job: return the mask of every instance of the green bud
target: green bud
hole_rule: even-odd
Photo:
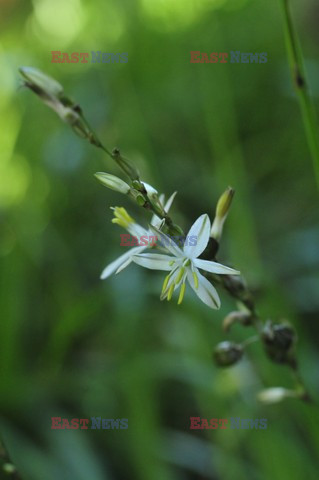
[[[143,183],[142,185],[141,181],[137,180],[133,180],[132,185],[132,187],[139,191],[143,191]]]
[[[72,128],[74,132],[82,138],[87,139],[92,143],[96,144],[93,140],[95,136],[88,126],[86,122],[77,112],[73,107],[64,106],[62,103],[57,103],[50,107],[60,116],[60,117],[64,122],[69,124]]]
[[[125,194],[127,194],[130,190],[130,188],[128,184],[119,178],[111,174],[109,174],[102,172],[97,172],[94,176],[98,179],[100,183],[106,187],[118,192]]]
[[[146,202],[146,201],[143,195],[139,193],[138,193],[135,198],[138,205],[140,206],[144,206]]]
[[[239,275],[233,276],[235,275],[223,275],[221,280],[223,284],[225,289],[234,297],[244,304],[249,310],[254,311],[254,299],[251,293],[248,289],[245,280]]]
[[[232,201],[235,191],[229,186],[226,191],[221,195],[217,204],[215,216],[211,230],[210,236],[218,241],[220,240],[222,234],[224,223],[226,219],[229,212]]]
[[[223,367],[227,367],[236,364],[242,357],[243,353],[243,349],[240,345],[233,342],[227,341],[223,341],[216,346],[213,355],[216,365]]]
[[[220,217],[221,218],[225,218],[228,214],[232,201],[235,191],[230,187],[228,187],[224,193],[221,196],[217,204],[216,211],[216,216]]]
[[[129,162],[126,158],[122,157],[121,153],[120,152],[116,147],[112,152],[112,156],[113,158],[127,175],[128,175],[131,180],[139,180],[139,173],[136,167]]]

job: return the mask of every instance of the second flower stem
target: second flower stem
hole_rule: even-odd
[[[299,43],[297,33],[294,27],[289,6],[289,0],[281,0],[284,19],[286,41],[288,52],[288,56],[294,85],[298,98],[301,110],[304,127],[313,162],[313,166],[318,190],[319,188],[319,143],[318,128],[316,114],[312,99],[308,87],[306,79],[302,52]]]

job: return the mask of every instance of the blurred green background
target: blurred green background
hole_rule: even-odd
[[[318,479],[318,399],[319,231],[318,195],[299,109],[291,83],[284,41],[279,1],[245,0],[54,0],[17,1],[1,0],[0,32],[0,281],[0,382],[1,436],[12,460],[24,480],[140,479],[145,480],[222,479]],[[294,385],[289,368],[269,363],[258,344],[250,345],[247,357],[233,369],[218,370],[210,358],[215,344],[225,338],[220,321],[236,304],[221,290],[222,308],[217,312],[208,309],[188,290],[182,306],[158,300],[164,274],[145,270],[135,265],[103,282],[98,278],[105,265],[124,252],[120,244],[120,227],[111,224],[111,206],[124,206],[144,226],[149,219],[124,197],[99,185],[92,175],[99,170],[120,174],[115,165],[100,151],[78,137],[30,92],[20,88],[19,65],[35,66],[56,78],[82,106],[87,117],[108,148],[118,147],[141,168],[142,178],[167,195],[178,190],[171,214],[187,230],[199,214],[206,212],[212,217],[218,196],[230,184],[237,191],[223,240],[219,259],[240,269],[256,292],[260,311],[264,318],[289,319],[298,330],[300,368],[315,402],[309,405],[293,399],[270,407],[257,403],[256,393],[265,387]],[[316,0],[290,2],[303,47],[309,79],[317,109],[319,90],[318,24],[319,6]],[[51,416],[86,418],[129,418],[129,430],[51,430]],[[190,430],[189,416],[209,418],[268,418],[268,430]],[[206,52],[268,52],[267,64],[190,64],[190,50]],[[128,52],[128,63],[51,64],[51,50],[90,52]],[[238,341],[254,333],[236,326],[230,336]],[[1,479],[11,475],[0,472]]]

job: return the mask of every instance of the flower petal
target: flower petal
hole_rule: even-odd
[[[203,260],[197,258],[193,260],[193,264],[198,268],[206,271],[211,273],[222,274],[234,275],[238,275],[241,273],[240,272],[229,267],[223,265],[216,262],[211,261]]]
[[[176,257],[184,257],[184,253],[183,252],[174,241],[173,239],[165,234],[153,225],[150,225],[150,229],[158,238],[163,244],[164,247]]]
[[[172,260],[174,263],[174,257],[167,255],[155,254],[149,253],[151,254],[147,254],[135,255],[132,260],[139,265],[149,269],[156,270],[160,270],[169,271],[173,269]]]
[[[200,299],[204,303],[213,309],[220,309],[220,301],[219,296],[216,290],[212,284],[203,276],[199,272],[195,267],[194,271],[198,279],[198,288],[196,288],[193,276],[191,270],[188,270],[187,274],[187,278],[190,285]]]
[[[177,193],[177,191],[175,191],[169,198],[165,204],[164,207],[165,212],[168,213],[174,200]]]
[[[137,223],[132,223],[125,229],[133,236],[138,237],[139,241],[141,236],[148,236],[149,232],[143,227]]]
[[[116,269],[115,275],[119,274],[119,273],[130,265],[131,262],[132,264],[133,258],[134,257],[129,257],[125,262],[121,264],[117,270]]]
[[[108,265],[105,268],[102,273],[100,277],[101,279],[105,279],[115,272],[117,270],[125,263],[126,263],[128,259],[136,254],[140,253],[146,249],[148,247],[142,246],[138,246],[140,247],[135,247],[126,252],[118,258]]]
[[[144,189],[145,187],[148,196],[150,197],[154,197],[158,196],[158,191],[153,187],[149,184],[143,181]]]
[[[207,245],[209,240],[210,232],[211,227],[209,218],[207,214],[203,214],[198,218],[192,226],[187,235],[187,242],[184,247],[184,253],[190,258],[196,258],[203,252]]]
[[[166,213],[168,213],[170,208],[177,193],[178,192],[174,192],[167,201],[164,206],[164,209]],[[157,227],[158,228],[160,228],[160,225],[163,220],[159,218],[156,214],[153,214],[150,224]],[[163,205],[165,201],[165,197],[162,193],[159,198],[161,204]]]

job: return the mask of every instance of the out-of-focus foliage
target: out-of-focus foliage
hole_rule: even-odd
[[[109,206],[124,205],[134,217],[147,224],[147,218],[119,194],[103,188],[92,175],[99,170],[120,174],[103,153],[79,138],[30,92],[19,88],[18,66],[31,65],[53,75],[80,104],[108,149],[117,146],[138,164],[145,180],[167,194],[179,190],[171,214],[187,230],[200,213],[213,214],[217,198],[230,183],[237,191],[224,233],[220,260],[240,268],[256,291],[260,310],[264,318],[289,318],[298,332],[300,368],[315,399],[318,395],[319,238],[318,197],[299,110],[289,77],[279,3],[259,0],[69,0],[34,0],[30,2],[2,0],[0,22],[0,259],[0,399],[3,441],[23,480],[131,479],[160,480],[205,479],[317,479],[316,462],[319,440],[317,407],[290,400],[275,406],[260,406],[254,395],[265,386],[292,386],[289,369],[268,363],[257,343],[249,347],[251,354],[232,370],[218,370],[212,363],[213,346],[224,339],[220,322],[235,304],[222,292],[222,311],[211,312],[189,290],[182,305],[158,301],[163,275],[132,266],[116,277],[100,282],[99,275],[105,265],[120,254],[120,228],[110,223],[112,215]],[[312,92],[319,110],[318,5],[315,0],[291,1],[304,51]],[[129,419],[129,430],[51,430],[51,416],[86,418],[93,416]],[[268,418],[268,430],[190,430],[189,416],[209,418]],[[190,50],[209,52],[269,52],[267,64],[190,64]],[[87,52],[128,52],[128,63],[52,64],[51,50]],[[250,330],[235,325],[231,336],[244,339]]]

